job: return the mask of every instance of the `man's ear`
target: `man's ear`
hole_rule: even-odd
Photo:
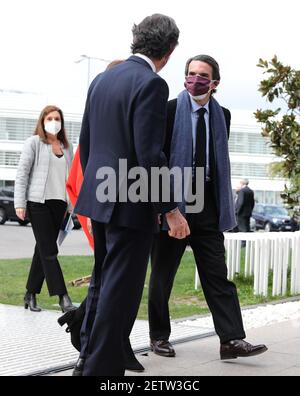
[[[215,82],[214,80],[213,86],[214,84],[214,88],[215,88],[219,85],[220,81],[216,80]]]

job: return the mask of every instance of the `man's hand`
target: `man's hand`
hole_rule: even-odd
[[[185,218],[181,213],[177,207],[177,210],[172,212],[166,213],[166,219],[170,229],[168,234],[172,237],[179,239],[183,239],[190,235],[190,230],[187,222]]]
[[[26,213],[26,209],[24,208],[16,208],[16,213],[17,217],[23,221],[25,220]]]

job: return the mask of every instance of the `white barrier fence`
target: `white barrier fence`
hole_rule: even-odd
[[[259,295],[268,296],[268,280],[271,269],[273,271],[272,280],[272,296],[286,295],[287,289],[288,269],[291,268],[291,279],[290,290],[291,294],[300,294],[300,231],[296,232],[275,232],[265,233],[261,232],[247,233],[224,233],[225,239],[226,258],[228,270],[228,278],[232,280],[235,274],[241,274],[241,261],[242,241],[246,242],[245,251],[245,258],[244,275],[245,277],[254,275],[254,294]],[[195,284],[195,288],[198,289],[200,283],[196,268]]]

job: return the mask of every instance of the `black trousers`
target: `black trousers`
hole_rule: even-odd
[[[239,232],[250,232],[250,216],[238,216],[237,219],[238,224],[238,228]]]
[[[153,236],[151,232],[131,229],[110,224],[104,224],[92,221],[93,234],[95,245],[95,265],[88,293],[85,316],[81,330],[81,343],[82,347],[80,357],[86,358],[83,376],[117,376],[124,375],[124,352],[127,347],[126,343],[129,337],[137,315],[142,295]]]
[[[206,183],[205,192],[205,202],[203,211],[198,214],[191,214],[187,216],[191,232],[190,236],[182,241],[170,237],[166,231],[161,231],[154,240],[151,256],[152,271],[150,280],[148,308],[150,332],[150,338],[157,340],[169,338],[171,331],[168,302],[172,290],[174,279],[182,257],[188,243],[192,247],[200,280],[205,297],[213,318],[215,329],[222,343],[235,339],[241,339],[245,338],[240,307],[235,285],[227,279],[227,269],[225,258],[224,237],[222,233],[218,231],[218,217],[211,183]]]
[[[66,212],[67,206],[66,202],[59,200],[47,200],[43,203],[28,202],[27,207],[28,214],[32,227],[36,242],[34,253],[27,283],[26,287],[28,292],[36,294],[40,293],[45,278],[50,296],[67,294],[64,278],[57,256],[58,255],[57,240],[58,235],[62,221]]]

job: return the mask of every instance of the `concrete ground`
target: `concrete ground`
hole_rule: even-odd
[[[15,306],[0,304],[0,376],[19,376],[42,375],[64,369],[72,368],[77,360],[79,355],[76,349],[71,345],[70,338],[70,334],[65,332],[66,326],[62,328],[58,325],[57,320],[63,313],[57,311],[43,310],[37,313],[26,310],[20,306]],[[176,342],[207,335],[213,332],[213,328],[188,326],[178,322],[172,322],[172,334],[171,338],[172,342]],[[149,349],[149,326],[147,321],[141,320],[137,320],[134,325],[131,335],[131,343],[134,350],[143,351]]]
[[[247,340],[252,343],[257,344],[263,343],[267,345],[269,349],[267,352],[261,355],[249,358],[239,358],[235,360],[221,361],[219,358],[219,339],[215,336],[176,345],[177,356],[174,358],[166,358],[158,356],[150,352],[145,356],[138,356],[138,358],[145,368],[145,372],[141,374],[137,374],[132,372],[126,372],[126,376],[300,376],[300,320],[287,321],[264,327],[247,330]],[[71,376],[72,370],[61,372],[62,373],[51,374],[57,376]]]
[[[138,376],[191,376],[269,376],[273,375],[288,376],[300,376],[300,319],[282,321],[275,324],[247,330],[247,340],[252,343],[265,343],[270,350],[262,355],[250,358],[241,358],[225,362],[219,360],[219,342],[216,336],[201,339],[176,345],[177,358],[164,358],[149,352],[143,356],[137,356],[146,369],[144,373]],[[0,259],[32,257],[34,242],[31,226],[21,227],[16,223],[8,223],[0,226]],[[60,250],[60,255],[90,255],[91,251],[82,230],[74,230],[65,240]],[[10,332],[10,337],[1,340],[1,350],[10,341],[15,345],[16,341],[14,332]],[[57,376],[71,376],[72,370],[51,374]],[[1,323],[7,317],[8,323],[12,323],[9,314],[2,314]],[[130,376],[137,375],[127,371],[126,375]],[[60,328],[60,334],[65,332]],[[3,357],[0,366],[4,363]]]

